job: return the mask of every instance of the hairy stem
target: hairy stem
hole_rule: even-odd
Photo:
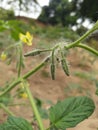
[[[42,62],[42,63],[38,65],[38,66],[27,73],[21,78],[26,79],[33,74],[43,67],[45,64],[45,62]]]
[[[22,45],[20,43],[19,48],[19,55],[18,68],[18,77],[20,77],[22,65],[22,59],[23,61],[22,57],[23,59],[22,50]]]
[[[81,43],[75,46],[78,47],[79,47],[89,51],[90,52],[98,56],[98,51],[93,48]]]
[[[11,90],[17,85],[21,82],[21,79],[19,78],[13,82],[1,93],[0,92],[0,97],[5,95],[5,94]]]
[[[73,42],[65,47],[67,48],[65,49],[69,49],[76,46],[77,45],[82,41],[93,32],[98,29],[98,21],[97,21],[92,29],[88,30],[87,32],[74,42]]]
[[[35,101],[31,92],[29,88],[29,85],[25,85],[27,84],[24,82],[24,86],[28,96],[30,102],[32,107],[32,109],[36,118],[39,125],[40,130],[45,130],[43,125],[42,120],[38,111]]]
[[[8,115],[15,116],[3,103],[0,103],[0,106]]]
[[[21,83],[21,79],[26,79],[36,72],[40,69],[45,65],[45,61],[43,61],[43,62],[33,69],[27,73],[23,76],[18,78],[13,82],[1,93],[0,92],[0,97],[4,95],[11,90],[17,85],[20,83]]]

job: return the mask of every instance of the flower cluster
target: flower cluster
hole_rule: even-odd
[[[20,32],[19,37],[21,41],[29,46],[33,45],[32,44],[33,36],[30,36],[32,35],[28,32],[27,31],[25,35],[21,33]]]

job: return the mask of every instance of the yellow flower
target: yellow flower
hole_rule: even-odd
[[[32,44],[33,36],[30,36],[32,35],[28,32],[27,31],[25,35],[21,33],[19,35],[20,40],[29,46],[33,45]]]
[[[26,93],[23,93],[19,95],[21,96],[21,97],[25,99],[29,97],[28,96]]]
[[[1,56],[1,60],[4,61],[6,60],[7,56],[5,52],[2,52]]]

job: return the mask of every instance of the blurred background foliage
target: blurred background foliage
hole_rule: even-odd
[[[87,31],[90,24],[92,24],[97,20],[98,16],[98,0],[51,0],[49,2],[49,4],[50,5],[41,7],[38,0],[15,0],[17,1],[11,0],[6,0],[6,2],[7,4],[17,8],[12,8],[8,9],[4,8],[3,3],[5,0],[0,0],[1,7],[0,8],[0,47],[3,46],[5,46],[5,44],[11,44],[19,40],[19,36],[18,38],[20,32],[24,33],[27,31],[28,31],[35,36],[38,36],[40,39],[39,45],[41,43],[45,44],[44,38],[46,39],[50,42],[51,38],[52,40],[54,39],[58,40],[59,39],[67,40],[68,39],[72,41],[76,39],[81,35]],[[23,11],[31,11],[31,8],[36,8],[37,11],[39,7],[41,10],[40,14],[37,18],[37,19],[32,18],[28,18],[20,15],[20,12]],[[88,40],[87,38],[87,43],[89,40],[90,45],[95,47],[95,49],[97,45],[96,43],[98,39],[98,32],[95,32]],[[89,21],[87,26],[84,26],[83,24],[86,20]],[[19,13],[18,16],[15,15],[15,11],[16,9]],[[74,26],[76,28],[73,30]],[[88,6],[91,5],[93,6]]]
[[[8,20],[15,19],[14,11],[12,10],[7,10],[1,7],[0,10],[0,20]]]
[[[49,5],[50,6],[44,6],[42,9],[42,11],[39,17],[38,18],[39,20],[43,22],[52,24],[53,25],[60,23],[64,26],[69,25],[67,26],[72,25],[73,25],[77,24],[77,20],[80,19],[81,19],[81,20],[80,24],[81,23],[87,18],[88,19],[92,22],[97,20],[98,16],[98,0],[93,0],[95,1],[89,0],[70,0],[72,1],[66,0],[50,0]],[[89,6],[90,5],[92,6]]]

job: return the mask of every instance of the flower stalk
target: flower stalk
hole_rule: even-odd
[[[39,113],[34,99],[29,87],[29,84],[24,80],[23,79],[23,83],[27,94],[31,105],[33,111],[39,125],[40,130],[45,130],[43,125],[42,120]]]

